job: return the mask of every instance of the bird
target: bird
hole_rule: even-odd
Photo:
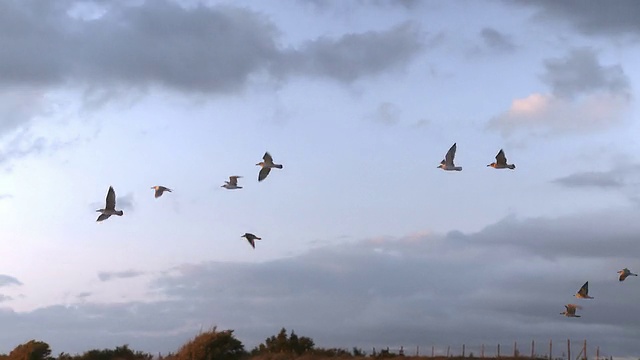
[[[506,168],[511,169],[515,169],[516,166],[513,164],[507,164],[507,160],[504,153],[503,149],[501,149],[495,157],[496,161],[486,166],[488,167],[492,167],[496,169],[504,169]]]
[[[579,315],[575,315],[576,309],[582,309],[582,307],[578,305],[574,304],[568,304],[566,305],[565,306],[566,310],[559,314],[563,315],[567,317],[582,317]]]
[[[284,167],[280,164],[277,164],[273,163],[273,159],[269,153],[265,152],[263,156],[263,161],[256,164],[257,166],[261,166],[261,169],[258,176],[258,181],[262,181],[267,177],[271,170],[271,168],[276,168],[281,169]]]
[[[116,201],[116,197],[115,192],[112,186],[110,186],[107,193],[106,202],[105,208],[97,210],[95,211],[101,213],[96,221],[99,222],[108,219],[111,215],[115,215],[122,216],[124,211],[120,210],[115,210]]]
[[[454,159],[457,146],[455,142],[448,151],[445,156],[445,159],[441,161],[440,165],[437,167],[444,170],[451,171],[461,171],[463,167],[458,167],[454,165]]]
[[[619,280],[620,282],[624,281],[628,276],[639,276],[636,274],[631,272],[628,268],[624,268],[624,269],[617,272],[619,275],[620,273]]]
[[[242,187],[237,185],[237,180],[238,178],[242,178],[242,176],[230,176],[229,179],[229,181],[225,181],[225,184],[220,186],[228,189],[242,189]]]
[[[245,237],[252,247],[255,249],[255,240],[261,240],[261,238],[251,233],[246,233],[240,237]]]
[[[579,290],[574,296],[577,298],[586,299],[593,299],[593,297],[589,296],[588,293],[588,280]]]
[[[162,186],[153,186],[150,188],[155,190],[155,195],[154,193],[155,198],[160,198],[158,197],[162,196],[165,191],[170,192],[172,192],[172,190],[166,187]]]

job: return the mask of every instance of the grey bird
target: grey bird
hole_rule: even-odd
[[[515,169],[515,165],[513,164],[507,164],[507,160],[504,153],[503,149],[501,149],[495,157],[496,161],[486,166],[488,167],[492,167],[496,169],[504,169],[506,168],[511,169]]]
[[[122,216],[124,211],[120,210],[115,210],[116,202],[116,197],[114,189],[110,186],[107,193],[106,202],[105,208],[96,210],[96,211],[101,213],[96,221],[99,222],[108,219],[111,215],[115,215]]]
[[[565,305],[565,311],[559,314],[566,316],[567,317],[581,317],[580,315],[576,315],[576,309],[582,309],[582,307],[578,305],[574,304],[569,304]]]
[[[620,273],[619,280],[620,282],[624,281],[628,276],[639,276],[636,274],[631,272],[628,268],[624,268],[624,269],[617,272],[619,275]]]
[[[165,191],[170,192],[172,192],[172,190],[166,187],[162,186],[153,186],[150,188],[155,190],[155,192],[154,194],[155,198],[160,198],[158,197],[162,196]]]
[[[454,161],[455,154],[457,149],[457,146],[455,142],[448,151],[445,156],[445,159],[441,161],[440,165],[437,167],[444,170],[449,171],[461,171],[463,167],[455,166]]]
[[[258,176],[258,181],[263,181],[269,174],[272,168],[276,168],[281,169],[284,167],[280,164],[275,164],[273,161],[273,157],[272,159],[271,155],[267,152],[266,151],[263,157],[263,161],[256,164],[257,166],[261,166],[261,169]]]
[[[247,239],[247,240],[254,249],[255,249],[255,240],[261,240],[261,238],[251,233],[245,233],[245,234],[240,237],[243,237]]]
[[[225,181],[225,184],[220,186],[228,189],[242,189],[242,187],[237,185],[238,178],[242,178],[242,176],[230,176],[229,179],[229,181]]]

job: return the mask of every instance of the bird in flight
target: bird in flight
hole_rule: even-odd
[[[624,269],[617,272],[619,275],[620,273],[619,280],[620,282],[624,281],[628,276],[639,276],[636,274],[631,272],[628,268],[624,268]]]
[[[255,240],[261,240],[261,238],[251,233],[246,233],[240,237],[245,237],[252,247],[255,249]]]
[[[507,160],[505,156],[504,152],[501,148],[496,157],[495,156],[496,161],[486,166],[488,167],[492,167],[496,169],[504,169],[506,168],[511,169],[515,169],[515,165],[513,164],[507,164]]]
[[[445,159],[441,161],[440,165],[437,167],[444,170],[449,171],[461,171],[463,167],[455,166],[454,161],[454,159],[457,147],[456,143],[454,143],[448,151],[445,156]]]
[[[560,314],[565,316],[568,317],[581,317],[580,315],[576,315],[576,309],[582,309],[582,307],[578,305],[574,304],[568,304],[564,306],[566,308],[564,312],[560,313]]]
[[[272,159],[271,155],[267,152],[266,151],[263,157],[263,161],[256,164],[257,166],[261,166],[261,169],[258,176],[258,181],[263,181],[269,174],[272,168],[276,168],[281,169],[284,167],[280,164],[275,164],[273,161],[273,157]]]
[[[105,208],[96,210],[96,211],[101,213],[96,221],[99,222],[108,219],[111,215],[115,215],[122,216],[124,211],[120,210],[115,210],[116,202],[116,197],[115,192],[112,186],[110,186],[107,193],[106,202]]]
[[[166,187],[162,186],[154,186],[150,188],[155,190],[155,195],[154,193],[155,198],[160,198],[158,197],[162,196],[165,191],[170,192],[172,192],[172,190]]]
[[[225,181],[225,184],[220,186],[228,189],[242,189],[242,187],[237,185],[238,178],[242,178],[242,176],[230,176],[229,179],[229,181]]]
[[[588,293],[588,280],[579,290],[574,296],[578,298],[585,299],[593,299],[593,297],[589,296]]]

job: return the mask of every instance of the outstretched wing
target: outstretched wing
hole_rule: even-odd
[[[454,159],[457,147],[456,143],[454,143],[448,151],[445,157],[445,160],[446,164],[453,165],[454,163]]]
[[[496,156],[496,163],[499,164],[506,165],[507,161],[506,157],[503,150],[501,149]]]
[[[271,169],[267,167],[263,167],[259,172],[258,181],[262,181],[267,177],[271,170]]]
[[[112,215],[106,214],[103,214],[99,215],[99,216],[96,221],[99,222],[107,219]]]
[[[237,185],[237,179],[241,176],[230,176],[229,179],[229,184],[232,185]]]
[[[108,210],[115,210],[116,202],[116,197],[114,189],[110,185],[107,195],[106,200],[106,204],[105,209]]]
[[[588,280],[580,289],[578,293],[585,296],[588,295]]]
[[[268,164],[272,164],[273,162],[271,155],[267,152],[266,151],[263,157],[264,162]]]

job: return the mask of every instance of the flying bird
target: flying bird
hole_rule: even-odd
[[[463,167],[458,167],[454,165],[454,159],[457,146],[455,142],[448,151],[445,156],[445,159],[441,161],[440,165],[437,167],[444,170],[451,171],[461,171]]]
[[[170,192],[172,192],[172,190],[166,187],[162,186],[154,186],[150,188],[155,190],[155,195],[154,193],[155,198],[160,198],[158,197],[162,196],[165,191]]]
[[[262,181],[267,177],[271,170],[271,168],[276,168],[281,169],[284,167],[280,164],[277,164],[273,163],[273,159],[269,153],[267,152],[266,151],[263,157],[263,161],[256,164],[257,166],[261,166],[261,169],[258,176],[258,181]]]
[[[496,161],[486,166],[488,167],[492,167],[496,169],[504,169],[506,168],[511,169],[515,169],[515,165],[513,164],[507,164],[507,160],[504,153],[503,149],[501,149],[495,157]]]
[[[242,189],[242,187],[237,185],[237,182],[238,178],[242,178],[242,176],[230,176],[229,179],[229,181],[225,181],[225,184],[220,186],[228,189]]]
[[[586,299],[593,299],[593,297],[589,296],[588,293],[588,280],[579,290],[574,296],[577,298]]]
[[[115,192],[112,186],[110,186],[107,193],[106,202],[105,208],[97,210],[95,211],[101,213],[96,221],[99,222],[108,219],[111,215],[115,215],[122,216],[124,211],[120,210],[115,210],[116,202],[116,197]]]
[[[631,272],[628,268],[624,268],[624,269],[617,272],[619,275],[620,273],[619,280],[620,282],[624,281],[628,276],[639,276],[636,274]]]
[[[567,317],[582,317],[579,315],[575,315],[576,309],[582,309],[582,307],[578,305],[574,304],[568,304],[566,305],[565,306],[566,310],[559,314],[563,315]]]
[[[251,233],[246,233],[240,237],[245,237],[252,247],[255,249],[255,240],[261,240],[261,238]]]

